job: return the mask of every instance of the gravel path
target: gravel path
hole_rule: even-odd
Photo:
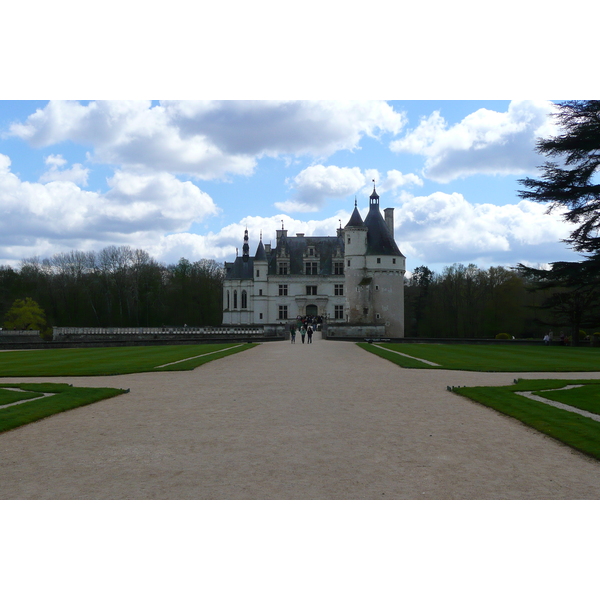
[[[83,386],[131,388],[131,393],[64,413],[0,435],[0,499],[600,499],[600,463],[485,407],[446,391],[446,385],[509,385],[515,377],[542,378],[600,378],[600,373],[514,374],[402,369],[357,347],[352,343],[322,341],[317,333],[313,344],[267,343],[245,352],[214,361],[190,372],[148,373],[107,377],[75,377],[51,379]],[[2,378],[0,382],[45,381],[49,378]]]

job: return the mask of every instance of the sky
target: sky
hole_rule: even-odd
[[[8,54],[0,90],[0,264],[18,266],[23,259],[123,245],[144,249],[157,260],[170,265],[181,258],[232,261],[241,249],[246,226],[253,254],[260,239],[274,243],[276,230],[283,226],[290,234],[331,235],[348,220],[355,203],[365,217],[374,180],[382,208],[395,208],[395,239],[411,270],[423,264],[437,272],[454,263],[490,266],[538,265],[576,257],[563,242],[571,230],[558,213],[546,214],[547,207],[519,199],[519,178],[536,175],[544,159],[535,152],[536,139],[556,133],[551,99],[586,97],[577,65],[558,53],[551,64],[540,55],[535,37],[523,37],[529,17],[548,34],[558,27],[555,21],[522,3],[510,2],[494,16],[496,29],[484,15],[460,18],[462,4],[434,4],[429,11],[411,7],[389,19],[382,18],[383,2],[370,3],[373,18],[336,11],[335,3],[306,3],[320,12],[279,9],[268,1],[206,8],[195,19],[182,19],[177,9],[188,6],[175,0],[170,11],[139,11],[139,4],[107,2],[107,10],[94,15],[95,28],[75,27],[70,3],[61,1],[52,11],[42,7],[31,21],[27,7],[11,6],[7,18],[27,24],[26,33],[9,27],[0,43],[0,50]],[[569,84],[565,87],[557,75],[568,66]],[[591,25],[583,23],[576,34],[582,38]],[[506,43],[508,27],[513,41]]]
[[[396,242],[407,259],[408,271],[423,264],[436,271],[454,263],[473,263],[482,268],[500,265],[539,264],[566,259],[572,254],[562,241],[571,231],[559,214],[546,214],[546,206],[519,199],[519,178],[535,176],[543,158],[535,152],[536,138],[556,134],[552,102],[544,100],[471,101],[337,100],[280,100],[88,101],[66,100],[36,101],[0,101],[0,264],[18,265],[20,260],[76,250],[97,251],[112,244],[144,249],[158,261],[170,264],[184,257],[192,261],[207,258],[221,262],[234,260],[247,226],[252,254],[260,240],[274,243],[276,230],[283,226],[290,234],[331,235],[348,221],[355,201],[364,218],[375,181],[381,208],[394,207]]]

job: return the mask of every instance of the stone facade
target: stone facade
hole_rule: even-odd
[[[345,227],[337,230],[337,235],[329,237],[307,236],[298,232],[294,238],[283,228],[277,232],[275,249],[260,240],[254,257],[250,256],[247,229],[245,233],[242,255],[233,262],[225,264],[223,325],[257,325],[292,322],[299,316],[321,317],[329,323],[344,323],[362,326],[377,325],[379,330],[384,326],[386,337],[404,337],[404,283],[405,259],[395,243],[393,232],[393,208],[385,209],[385,220],[379,209],[379,197],[375,189],[370,197],[369,213],[363,222],[355,203],[354,212]]]

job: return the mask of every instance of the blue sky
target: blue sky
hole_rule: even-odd
[[[493,265],[538,264],[567,258],[572,254],[561,241],[570,231],[559,215],[545,215],[545,207],[518,199],[518,178],[534,174],[542,161],[533,148],[537,137],[557,132],[551,116],[552,103],[544,100],[468,101],[299,100],[167,101],[17,101],[0,101],[0,184],[2,212],[0,263],[17,265],[21,259],[77,250],[97,250],[112,244],[143,248],[161,262],[173,263],[183,256],[190,259],[232,260],[242,243],[244,227],[248,226],[252,252],[262,234],[265,241],[273,240],[282,221],[291,234],[334,235],[336,226],[347,221],[356,199],[363,214],[375,179],[382,207],[395,207],[395,239],[406,257],[409,270],[423,264],[437,271],[454,262],[473,263],[484,268]]]
[[[410,270],[424,264],[437,271],[456,262],[490,265],[541,264],[575,257],[562,241],[570,232],[559,214],[545,215],[546,207],[519,200],[517,179],[534,174],[542,159],[533,151],[536,137],[555,133],[549,98],[589,98],[586,61],[575,63],[559,53],[549,60],[539,52],[539,40],[558,27],[552,16],[511,0],[493,18],[472,12],[469,3],[433,3],[424,8],[406,7],[392,18],[383,18],[388,5],[374,1],[366,12],[340,12],[336,3],[308,3],[302,11],[261,0],[250,7],[234,3],[201,9],[196,19],[181,19],[188,5],[174,1],[169,12],[139,11],[136,3],[108,3],[106,11],[95,12],[92,27],[79,28],[68,3],[61,2],[32,22],[26,6],[9,6],[6,22],[28,24],[8,28],[0,42],[5,57],[0,104],[0,263],[18,266],[21,259],[77,250],[98,250],[112,244],[145,249],[160,262],[173,263],[180,258],[233,260],[248,226],[252,253],[259,239],[273,240],[282,220],[291,234],[330,235],[349,218],[355,199],[364,214],[375,178],[382,208],[395,207],[395,237]],[[585,22],[577,27],[577,43],[594,29]]]

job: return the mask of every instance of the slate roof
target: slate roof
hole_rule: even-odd
[[[259,261],[266,261],[267,257],[265,249],[262,241],[261,239],[257,248],[254,260]]]
[[[238,256],[234,262],[225,262],[225,279],[252,279],[253,277],[254,259],[249,256],[245,262],[243,258]]]
[[[369,212],[363,224],[368,227],[367,238],[367,254],[372,255],[379,255],[404,256],[400,251],[379,209],[378,204],[371,204]]]
[[[353,212],[346,226],[347,227],[360,227],[364,226],[364,223],[360,214],[356,206],[356,204]]]
[[[334,256],[338,250],[339,256],[336,260],[342,261],[344,256],[344,242],[342,236],[328,237],[323,236],[305,237],[287,237],[287,236],[278,240],[278,245],[271,254],[269,262],[269,274],[273,275],[277,274],[277,250],[284,247],[289,258],[290,267],[288,273],[293,275],[295,274],[304,274],[304,260],[310,260],[311,257],[305,255],[309,246],[314,247],[315,251],[314,261],[319,261],[319,268],[318,275],[329,275],[333,274],[333,268]]]

